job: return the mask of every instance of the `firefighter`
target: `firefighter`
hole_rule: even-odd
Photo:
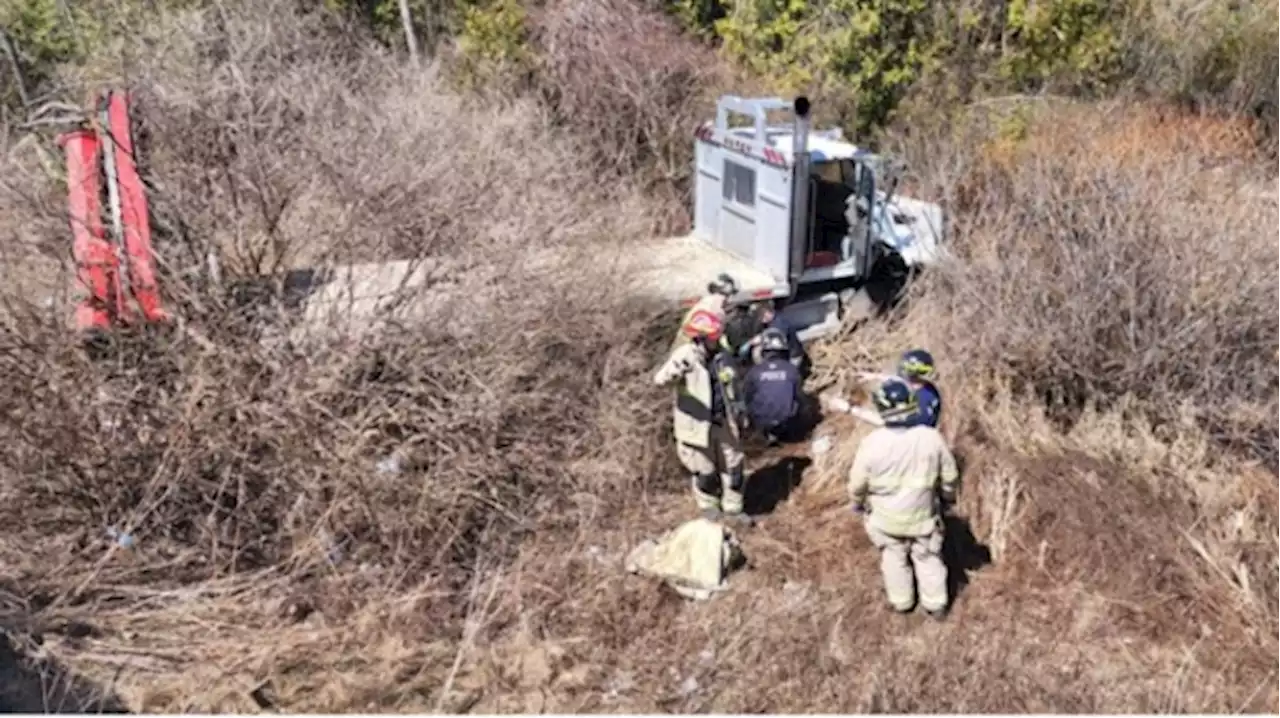
[[[788,359],[789,353],[786,336],[779,329],[772,328],[763,331],[759,345],[762,360],[747,372],[744,382],[744,394],[751,425],[760,429],[770,446],[778,445],[781,437],[786,435],[790,423],[798,413],[801,405],[801,390],[802,382],[799,371]]]
[[[899,376],[904,379],[914,392],[918,406],[917,421],[936,428],[939,424],[942,407],[940,394],[934,382],[936,371],[932,355],[924,349],[913,349],[904,353],[899,361],[898,372]]]
[[[736,282],[731,275],[724,273],[720,273],[714,280],[708,283],[707,290],[707,294],[702,301],[709,301],[722,311],[725,303],[730,298],[738,292],[738,287]],[[718,298],[718,304],[715,302]]]
[[[726,273],[721,273],[707,285],[707,293],[696,302],[685,314],[681,322],[681,328],[677,333],[672,345],[672,350],[687,343],[689,339],[689,335],[684,329],[696,312],[703,311],[711,312],[724,323],[726,316],[726,305],[728,301],[738,290],[736,281]]]
[[[760,333],[766,328],[762,320],[760,312],[754,307],[743,305],[738,305],[725,309],[725,329],[721,347],[737,359],[745,363],[751,355],[751,348],[757,344]]]
[[[873,397],[884,426],[874,430],[862,440],[849,473],[849,489],[854,513],[863,517],[866,532],[881,554],[881,570],[888,601],[893,610],[903,614],[915,609],[917,585],[919,590],[919,604],[933,619],[944,619],[948,603],[947,570],[941,556],[943,537],[942,509],[954,502],[958,475],[956,462],[942,435],[933,427],[916,422],[917,407],[910,386],[897,376],[884,381]]]
[[[940,421],[942,407],[940,393],[934,383],[936,372],[932,355],[928,351],[921,349],[913,349],[904,353],[899,360],[897,377],[903,380],[912,390],[917,406],[917,410],[914,421],[937,429]],[[878,417],[858,407],[854,407],[842,398],[827,399],[827,405],[834,410],[852,414],[863,420],[880,426]],[[893,376],[869,372],[861,372],[856,375],[861,382],[884,382]]]
[[[781,332],[785,339],[788,351],[787,358],[794,367],[799,371],[802,378],[808,374],[809,364],[804,345],[799,338],[797,332],[791,322],[780,312],[776,304],[770,303],[764,306],[760,313],[761,329],[775,329]],[[759,333],[751,340],[751,353],[753,361],[758,364],[761,360],[760,348],[764,333]]]
[[[724,517],[747,523],[751,520],[743,514],[744,460],[740,439],[745,415],[737,391],[739,380],[730,355],[720,350],[724,324],[715,312],[701,310],[693,313],[684,326],[684,332],[691,341],[674,349],[666,362],[654,375],[654,383],[661,386],[678,384],[674,407],[674,432],[677,454],[682,464],[692,475],[692,487],[697,506],[704,516],[713,520]]]

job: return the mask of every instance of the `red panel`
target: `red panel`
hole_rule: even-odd
[[[833,252],[825,251],[817,251],[806,256],[805,268],[816,268],[833,266],[839,263],[839,255]]]
[[[73,255],[77,263],[75,293],[79,299],[75,313],[75,325],[78,330],[105,329],[109,326],[112,306],[118,284],[114,250],[103,237],[99,191],[99,139],[93,131],[81,130],[64,134],[57,139],[64,150],[67,172],[69,218],[73,237]]]
[[[120,92],[112,92],[109,99],[108,117],[114,149],[119,188],[125,249],[129,259],[129,276],[134,296],[147,321],[159,321],[167,319],[168,315],[162,307],[154,270],[154,259],[145,191],[136,167],[126,95]]]

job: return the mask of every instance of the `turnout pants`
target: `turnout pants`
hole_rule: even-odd
[[[743,512],[743,493],[745,481],[743,468],[744,456],[738,441],[726,427],[712,423],[709,436],[709,445],[706,449],[677,442],[677,455],[682,464],[692,475],[692,489],[699,510],[720,510],[728,514],[738,514]]]
[[[917,584],[919,591],[919,603],[926,611],[939,611],[945,609],[948,601],[947,584],[947,569],[941,556],[944,535],[940,522],[929,535],[915,537],[894,536],[880,531],[868,523],[865,528],[871,541],[880,551],[882,576],[888,601],[895,610],[906,613],[914,608]]]

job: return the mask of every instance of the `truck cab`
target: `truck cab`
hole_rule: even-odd
[[[663,281],[670,289],[678,285],[689,295],[677,297],[686,304],[698,295],[710,279],[722,272],[733,276],[741,290],[731,304],[780,299],[785,313],[802,328],[802,339],[817,338],[838,328],[844,308],[868,282],[889,265],[908,268],[928,266],[941,258],[942,212],[938,205],[897,195],[893,170],[886,159],[842,140],[840,130],[811,131],[808,99],[720,97],[715,118],[695,131],[694,228],[689,236],[668,240],[647,254],[662,267]],[[777,115],[789,115],[789,122],[770,123]]]

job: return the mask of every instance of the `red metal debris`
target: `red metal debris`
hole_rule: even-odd
[[[101,123],[90,123],[90,127],[67,132],[57,138],[65,154],[69,219],[73,240],[73,255],[76,261],[74,326],[78,331],[105,330],[112,324],[129,324],[134,318],[126,294],[132,294],[146,321],[164,321],[170,317],[161,305],[155,274],[147,200],[135,160],[128,110],[128,95],[117,92],[106,92],[98,106],[105,106]],[[108,192],[118,197],[119,223],[109,232],[104,229],[102,196],[104,173]]]

